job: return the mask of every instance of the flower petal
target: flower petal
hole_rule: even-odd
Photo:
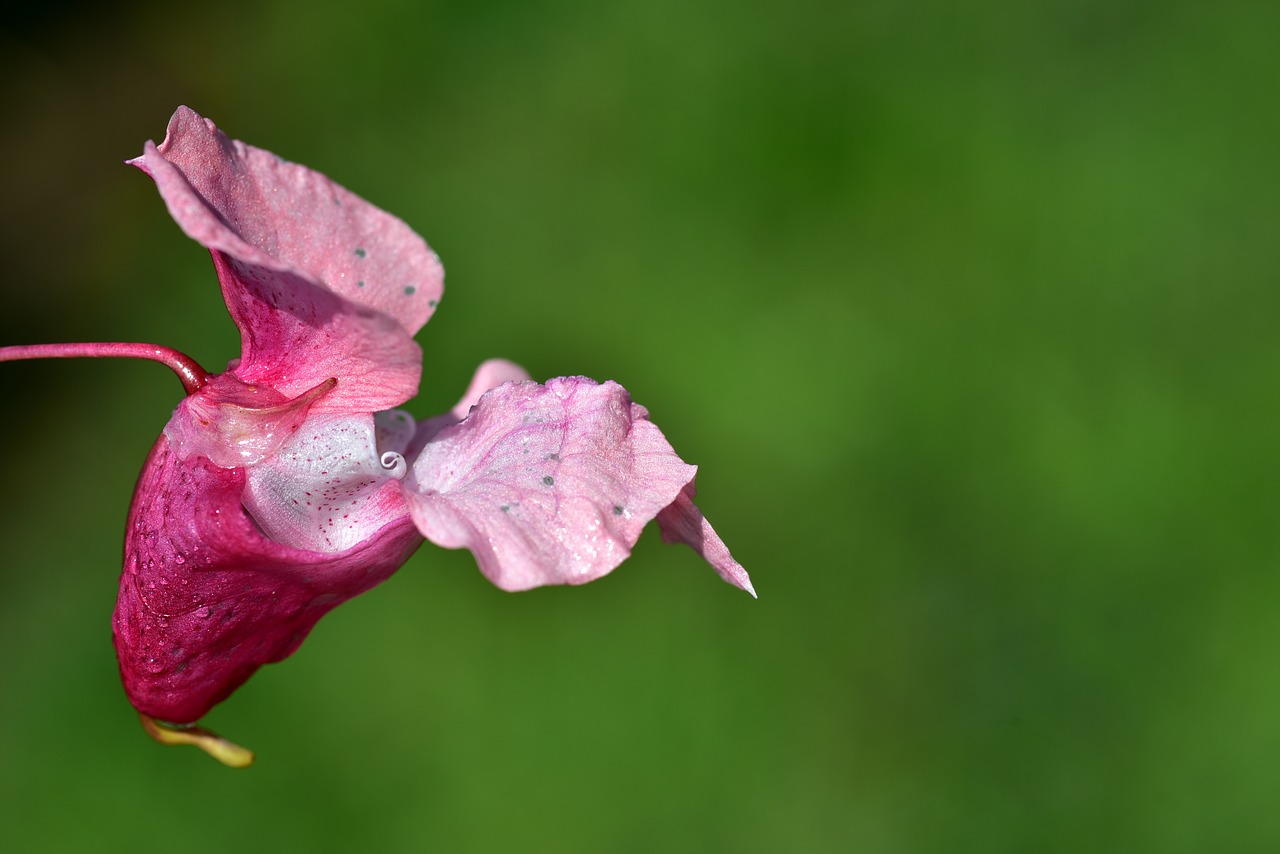
[[[163,435],[151,451],[136,489],[126,532],[125,561],[112,631],[126,692],[141,713],[167,722],[186,723],[197,720],[251,676],[263,664],[281,660],[296,650],[318,619],[335,606],[387,579],[422,542],[407,514],[393,521],[351,550],[325,554],[291,548],[267,539],[240,505],[245,479],[244,468],[220,468],[202,456],[180,458]]]
[[[410,510],[420,531],[438,546],[470,548],[487,578],[505,590],[521,590],[547,584],[580,584],[605,575],[627,557],[645,524],[680,497],[697,469],[684,463],[620,385],[579,378],[557,378],[544,385],[529,382],[504,384],[484,395],[463,422],[440,430],[415,459],[405,483]]]
[[[164,431],[179,456],[203,455],[219,466],[226,468],[254,464],[275,453],[283,442],[300,428],[313,404],[336,386],[336,380],[328,379],[296,398],[289,399],[267,386],[246,385],[228,373],[209,377],[200,389],[187,397],[179,404]]]
[[[321,552],[337,552],[353,547],[388,524],[406,516],[408,511],[397,481],[407,473],[403,454],[378,447],[373,416],[322,415],[310,418],[270,459],[249,468],[243,499],[244,506],[268,537],[284,545]]]
[[[376,446],[383,452],[391,451],[406,456],[409,444],[413,441],[417,426],[411,414],[402,410],[386,410],[374,414]]]
[[[293,398],[332,376],[341,380],[338,388],[317,404],[318,411],[374,411],[400,405],[417,391],[422,356],[412,337],[432,315],[443,291],[443,271],[437,257],[407,225],[315,172],[229,138],[185,106],[175,112],[162,145],[146,144],[144,155],[131,162],[152,176],[176,221],[187,234],[211,250],[228,308],[242,335],[243,356],[234,372],[243,382],[269,385]]]
[[[505,383],[530,381],[531,377],[523,367],[504,359],[491,359],[482,363],[477,369],[464,395],[450,411],[419,422],[414,435],[405,452],[406,457],[415,458],[430,439],[443,428],[464,420],[485,393]]]

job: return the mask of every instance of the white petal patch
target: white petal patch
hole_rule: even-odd
[[[373,415],[331,415],[310,417],[275,456],[249,468],[243,504],[269,538],[290,546],[324,552],[342,551],[355,545],[407,512],[397,481],[405,476],[408,466],[400,451],[380,447],[381,430],[376,432]],[[414,422],[408,418],[410,435]],[[386,434],[393,441],[397,434]]]

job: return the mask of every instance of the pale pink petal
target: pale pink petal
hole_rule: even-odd
[[[422,542],[406,513],[345,552],[320,553],[292,548],[266,538],[242,507],[245,470],[220,468],[202,456],[179,458],[163,435],[152,450],[136,489],[126,532],[125,563],[113,624],[113,635],[126,692],[136,709],[157,719],[178,723],[194,722],[238,687],[263,664],[284,659],[298,647],[319,618],[339,604],[387,579]]]
[[[505,590],[520,590],[547,584],[581,584],[606,574],[626,558],[645,524],[676,499],[697,471],[678,458],[655,425],[646,420],[621,386],[582,378],[560,378],[541,385],[530,382],[505,384],[484,395],[464,422],[442,429],[414,460],[405,483],[411,513],[421,533],[440,546],[471,549],[486,577]]]
[[[532,379],[523,367],[504,359],[491,359],[482,363],[477,369],[464,395],[450,411],[424,420],[417,425],[416,433],[405,451],[407,457],[415,457],[430,439],[443,428],[462,421],[485,393],[507,382],[522,382]]]
[[[390,523],[406,516],[408,511],[398,481],[406,472],[406,461],[400,453],[377,446],[373,416],[320,415],[311,417],[270,459],[250,467],[242,503],[267,536],[283,545],[321,552],[336,552],[351,548]]]
[[[466,418],[472,407],[476,405],[485,393],[507,382],[522,382],[531,380],[530,374],[521,366],[505,359],[490,359],[482,363],[477,369],[465,393],[451,411],[456,421],[460,421]]]
[[[658,513],[657,518],[664,543],[686,543],[708,562],[725,581],[744,590],[754,597],[757,595],[746,571],[732,556],[727,547],[692,501],[695,494],[694,484],[690,482],[673,503]]]
[[[158,147],[148,142],[143,156],[131,162],[153,177],[172,215],[187,234],[211,250],[229,310],[241,331],[243,355],[234,372],[241,381],[272,386],[293,398],[328,378],[339,378],[339,386],[317,404],[317,411],[376,411],[400,404],[416,393],[422,354],[411,336],[429,319],[443,292],[443,271],[436,256],[405,223],[373,206],[318,173],[283,160],[266,151],[231,140],[191,110],[181,107],[171,120],[165,141]]]

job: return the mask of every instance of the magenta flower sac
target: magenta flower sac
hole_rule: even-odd
[[[229,313],[241,332],[242,355],[215,377],[190,367],[184,380],[189,390],[151,451],[137,485],[126,530],[125,561],[112,628],[125,690],[151,732],[168,740],[199,740],[181,730],[228,696],[261,666],[290,656],[324,613],[390,577],[426,538],[443,547],[471,549],[486,577],[505,591],[592,581],[626,559],[645,525],[656,518],[665,541],[693,546],[725,580],[755,595],[746,574],[693,503],[695,467],[682,462],[642,408],[618,384],[571,376],[537,384],[517,365],[497,360],[483,363],[457,407],[420,423],[396,408],[417,393],[422,355],[412,336],[430,319],[443,293],[443,270],[436,256],[409,227],[317,173],[227,137],[189,108],[178,109],[160,146],[149,143],[134,164],[152,177],[178,226],[210,250]]]

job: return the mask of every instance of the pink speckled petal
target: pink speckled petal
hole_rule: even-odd
[[[296,650],[318,619],[335,606],[387,579],[422,542],[408,515],[402,515],[349,551],[325,554],[291,548],[267,539],[240,504],[245,481],[244,468],[223,469],[201,456],[179,458],[163,435],[151,452],[136,489],[126,532],[125,559],[112,632],[129,701],[142,713],[164,721],[186,723],[197,720],[252,675],[263,664],[281,660]]]
[[[598,384],[586,378],[559,378],[542,385],[530,382],[505,384],[484,395],[464,422],[442,429],[414,460],[405,483],[410,509],[419,530],[438,546],[470,548],[487,578],[505,590],[520,590],[548,584],[580,584],[605,575],[627,557],[646,523],[679,498],[697,470],[679,459],[656,426],[617,383]]]
[[[186,108],[178,108],[162,145],[147,144],[143,156],[131,162],[152,176],[176,221],[187,234],[211,250],[229,310],[241,331],[243,355],[233,372],[243,382],[271,386],[294,398],[328,378],[339,378],[339,386],[316,405],[319,412],[375,411],[396,406],[415,394],[421,370],[421,351],[411,337],[429,319],[443,292],[443,271],[436,256],[408,226],[312,170],[284,161],[271,153],[227,138],[210,122]]]
[[[406,461],[400,453],[377,446],[373,416],[314,415],[270,459],[249,468],[243,504],[268,537],[284,545],[321,552],[341,551],[357,545],[385,526],[406,516],[408,511],[398,481],[406,472]]]

